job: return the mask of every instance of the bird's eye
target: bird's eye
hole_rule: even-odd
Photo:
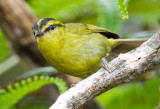
[[[49,28],[49,29],[54,30],[55,28],[55,26],[54,25],[50,25]]]
[[[56,26],[54,25],[50,25],[49,27],[45,29],[45,33],[46,32],[50,30],[54,30]]]

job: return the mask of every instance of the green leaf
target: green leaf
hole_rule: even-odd
[[[34,76],[29,78],[28,78],[24,80],[22,80],[11,85],[8,85],[7,88],[2,90],[3,92],[4,93],[0,93],[0,105],[1,109],[9,109],[14,106],[17,102],[29,93],[40,88],[41,87],[47,84],[53,84],[57,86],[61,94],[65,91],[67,90],[67,89],[66,85],[64,81],[58,78],[55,78],[47,76]]]
[[[118,0],[117,3],[119,6],[120,11],[121,9],[122,18],[123,20],[127,20],[128,18],[128,13],[127,8],[124,2],[124,0]]]

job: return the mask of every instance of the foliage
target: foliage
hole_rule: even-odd
[[[108,29],[114,32],[119,32],[122,26],[122,22],[120,12],[121,11],[122,16],[123,20],[128,18],[128,14],[133,15],[140,17],[142,22],[148,22],[152,23],[157,21],[160,17],[160,0],[150,0],[152,1],[144,0],[86,0],[30,0],[25,0],[34,12],[36,16],[40,18],[51,17],[61,21],[65,23],[68,22],[73,22],[88,23],[97,25]],[[113,89],[103,94],[97,98],[100,104],[110,109],[114,109],[118,107],[120,109],[150,109],[155,107],[158,105],[158,101],[160,101],[159,96],[159,90],[158,90],[160,82],[157,80],[151,80],[143,82],[136,82],[129,84],[123,85]],[[39,88],[44,85],[53,83],[57,85],[62,92],[66,90],[65,83],[57,78],[53,78],[48,76],[34,76],[34,77],[26,79],[9,86],[5,89],[0,90],[0,105],[1,109],[7,109],[10,107],[15,108],[14,105],[27,94]],[[0,62],[10,55],[10,53],[8,49],[6,41],[1,31],[0,32],[0,54],[1,54],[0,58]],[[50,67],[44,68],[29,72],[19,78],[26,78],[32,76],[36,74],[40,75],[45,72],[45,74],[49,74],[55,70]],[[30,96],[26,101],[24,106],[21,108],[28,109],[30,104],[26,104],[27,100],[30,101],[39,101],[40,99],[44,102],[44,98],[39,98],[36,100]],[[43,105],[36,105],[32,104],[32,109],[45,109],[45,106],[41,103],[39,103]],[[132,37],[138,36],[134,34]],[[119,4],[120,10],[118,9]],[[127,9],[125,8],[127,4]],[[116,5],[117,1],[118,5]],[[142,34],[139,35],[142,36]]]
[[[0,62],[1,62],[10,55],[10,52],[8,47],[7,42],[4,37],[4,35],[0,29],[0,43],[1,41],[0,46]]]
[[[119,30],[121,26],[122,22],[119,10],[118,11],[118,6],[116,4],[116,0],[97,0],[96,3],[97,3],[96,12],[98,16],[98,21],[101,26],[110,30],[117,33]]]
[[[118,0],[117,3],[120,7],[118,8],[120,8],[123,20],[127,20],[128,18],[128,12],[124,3],[124,0]]]
[[[76,21],[80,19],[85,19],[90,15],[92,16],[94,13],[90,13],[93,9],[93,12],[94,12],[94,8],[92,7],[93,3],[92,0],[68,0],[44,0],[31,0],[29,3],[29,5],[36,15],[41,18],[51,17],[64,22],[67,21],[67,22],[72,21]],[[95,19],[93,18],[92,17],[88,19]]]
[[[130,15],[134,15],[134,17],[136,17],[137,19],[137,17],[141,18],[142,23],[143,22],[147,22],[153,24],[151,25],[155,24],[159,24],[158,23],[160,17],[160,13],[159,15],[160,11],[160,7],[159,9],[160,4],[160,0],[149,0],[151,1],[145,0],[129,0],[128,3],[128,10],[130,14]]]
[[[65,82],[64,82],[60,79],[59,78],[55,78],[47,76],[33,76],[35,77],[30,78],[32,77],[25,79],[27,80],[23,80],[19,82],[17,82],[12,85],[8,85],[6,89],[1,90],[0,97],[1,98],[0,101],[0,105],[1,109],[11,109],[9,108],[14,107],[15,104],[26,95],[31,92],[38,89],[43,86],[47,84],[55,84],[58,88],[61,94],[62,93],[67,89]]]
[[[160,91],[159,89],[160,85],[160,81],[159,79],[157,80],[150,80],[143,82],[135,82],[119,86],[103,94],[98,97],[97,98],[98,102],[103,105],[106,109],[117,109],[118,106],[118,109],[154,109],[158,104],[160,100]]]
[[[46,17],[50,17],[54,18],[63,22],[72,22],[88,23],[98,25],[110,29],[108,30],[112,30],[114,32],[118,32],[120,28],[122,22],[121,21],[121,17],[119,12],[118,7],[116,4],[116,0],[99,0],[95,1],[91,0],[79,0],[81,1],[73,0],[68,0],[70,1],[64,0],[41,0],[31,0],[28,4],[38,17],[42,18]]]

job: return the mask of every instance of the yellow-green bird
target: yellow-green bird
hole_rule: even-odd
[[[116,39],[120,37],[116,34],[106,29],[89,24],[73,23],[68,23],[64,24],[52,18],[45,18],[37,21],[32,28],[33,31],[37,41],[38,47],[42,54],[50,65],[51,65],[56,69],[61,72],[64,73],[74,76],[84,78],[90,75],[98,70],[102,67],[102,59],[110,53],[112,49],[118,45],[119,45],[119,41],[115,40]]]

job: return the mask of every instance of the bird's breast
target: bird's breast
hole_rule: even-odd
[[[101,37],[85,36],[69,36],[60,41],[50,40],[44,44],[40,44],[39,48],[45,58],[53,67],[62,72],[65,73],[75,76],[81,77],[85,77],[98,70],[101,66],[101,58],[105,56],[108,50],[107,45],[107,41]],[[49,48],[51,49],[46,49]]]

